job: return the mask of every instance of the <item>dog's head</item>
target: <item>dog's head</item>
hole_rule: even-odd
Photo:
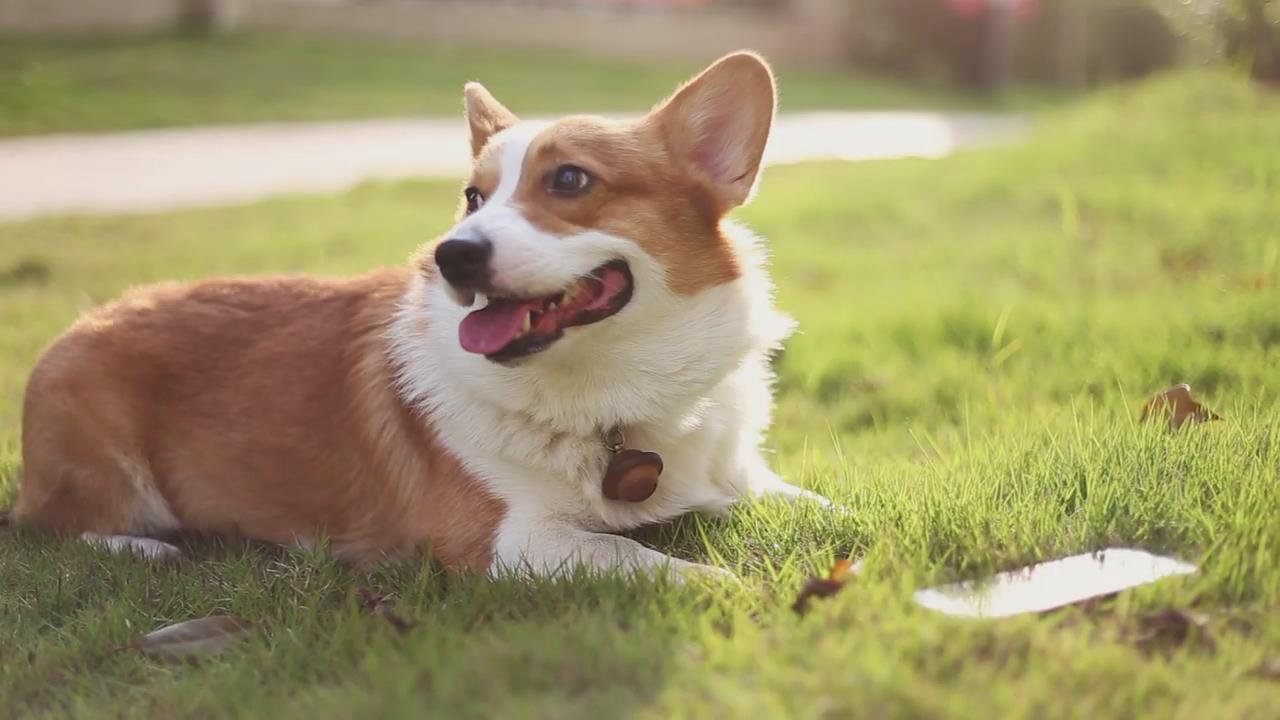
[[[522,122],[477,82],[465,86],[465,103],[475,166],[463,192],[457,225],[421,257],[422,270],[465,310],[456,316],[457,342],[464,351],[504,365],[549,362],[579,343],[669,343],[673,325],[696,342],[700,323],[717,320],[682,316],[697,314],[696,299],[738,280],[744,272],[744,249],[723,226],[724,216],[752,196],[775,110],[774,77],[757,55],[736,52],[719,60],[638,121],[616,123],[593,117],[570,117],[551,124]]]

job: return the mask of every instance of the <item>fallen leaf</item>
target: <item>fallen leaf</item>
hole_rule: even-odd
[[[253,623],[233,616],[216,615],[170,625],[147,634],[133,643],[133,648],[153,657],[165,659],[184,659],[218,654],[246,639],[254,628]]]
[[[360,588],[358,592],[360,596],[362,609],[374,615],[382,617],[401,634],[407,633],[415,627],[417,623],[405,619],[395,612],[396,599],[394,595],[378,593],[370,588]]]
[[[7,509],[2,509],[4,510],[0,510],[0,527],[4,527],[9,525],[11,521],[11,510]]]
[[[1213,638],[1208,629],[1209,618],[1202,614],[1180,609],[1170,609],[1143,616],[1138,619],[1138,629],[1136,634],[1132,636],[1132,642],[1140,649],[1148,653],[1163,650],[1167,650],[1193,643],[1206,650],[1212,650],[1215,645]]]
[[[1252,677],[1276,682],[1280,682],[1280,659],[1272,658],[1264,661],[1249,671],[1247,674]]]
[[[1145,422],[1164,420],[1168,422],[1172,430],[1176,431],[1189,422],[1195,424],[1218,420],[1222,418],[1193,399],[1189,384],[1180,384],[1163,391],[1144,404],[1141,420]]]
[[[810,578],[803,587],[792,607],[796,613],[803,615],[807,612],[810,600],[815,597],[822,598],[831,597],[843,589],[848,580],[861,573],[861,563],[855,563],[848,559],[839,559],[832,567],[825,578]]]

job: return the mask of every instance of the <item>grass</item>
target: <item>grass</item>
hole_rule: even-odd
[[[735,569],[744,587],[718,591],[589,577],[532,585],[443,576],[423,562],[363,576],[323,556],[202,542],[182,566],[155,568],[12,528],[0,534],[0,715],[31,717],[735,717],[1273,717],[1280,688],[1249,671],[1280,654],[1280,407],[1280,101],[1219,75],[1194,75],[1117,91],[1047,119],[1031,144],[946,159],[774,169],[744,217],[771,238],[782,301],[804,328],[781,357],[776,466],[849,508],[844,513],[771,506],[743,507],[725,521],[691,518],[641,535],[663,550]],[[449,223],[454,183],[368,185],[343,196],[290,198],[243,207],[136,217],[44,219],[0,228],[0,500],[17,487],[19,399],[24,376],[40,349],[81,310],[136,282],[250,271],[350,272],[399,259]],[[914,588],[1116,544],[1172,553],[1200,564],[1199,574],[1128,593],[1098,607],[995,622],[956,622],[912,606]],[[239,651],[192,666],[163,664],[112,649],[157,626],[219,610],[259,622],[260,636]],[[1183,380],[1227,419],[1174,434],[1135,419],[1145,396]],[[788,607],[805,576],[848,554],[866,557],[865,575],[800,619]],[[1149,614],[1185,607],[1207,615],[1206,641],[1137,643]],[[405,637],[358,609],[357,588],[397,593],[401,612],[420,624]]]
[[[0,35],[0,136],[258,121],[318,120],[422,114],[461,114],[461,87],[467,80],[481,80],[504,101],[529,113],[643,111],[702,66],[693,62],[608,60],[564,53],[450,47],[438,44],[314,37],[273,33],[254,33],[220,37],[164,36],[145,38],[53,38]],[[783,109],[977,107],[985,101],[938,89],[916,87],[849,72],[788,68]],[[1045,100],[1044,93],[1018,93],[1013,102],[1031,105]]]

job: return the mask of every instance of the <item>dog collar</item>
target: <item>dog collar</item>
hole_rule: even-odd
[[[606,498],[617,501],[637,503],[646,500],[654,494],[663,465],[660,455],[654,452],[625,448],[625,439],[621,426],[615,426],[602,434],[602,440],[610,456],[603,480],[603,493]]]

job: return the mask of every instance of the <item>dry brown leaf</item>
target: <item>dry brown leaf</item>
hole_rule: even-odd
[[[1140,617],[1138,621],[1138,629],[1131,639],[1137,647],[1147,653],[1162,650],[1167,650],[1193,643],[1206,650],[1212,650],[1216,644],[1208,629],[1209,618],[1202,614],[1180,609],[1170,609]]]
[[[185,659],[218,654],[248,638],[254,627],[253,623],[233,616],[216,615],[170,625],[147,634],[133,643],[132,647],[150,656],[163,659]]]
[[[1159,393],[1144,405],[1141,421],[1167,421],[1174,432],[1180,429],[1187,423],[1196,424],[1212,421],[1221,420],[1220,416],[1207,409],[1193,398],[1189,384],[1180,384]]]
[[[379,593],[369,588],[360,588],[358,592],[360,596],[362,609],[374,615],[381,617],[394,627],[401,634],[407,633],[415,627],[417,623],[405,619],[395,612],[396,599],[394,595]]]
[[[810,578],[803,587],[792,607],[796,613],[803,615],[807,612],[810,600],[815,597],[824,598],[832,596],[842,590],[847,582],[861,572],[861,562],[856,563],[848,559],[841,559],[835,562],[825,578]]]
[[[1280,659],[1272,658],[1264,661],[1250,670],[1247,674],[1252,677],[1276,682],[1280,682]]]

